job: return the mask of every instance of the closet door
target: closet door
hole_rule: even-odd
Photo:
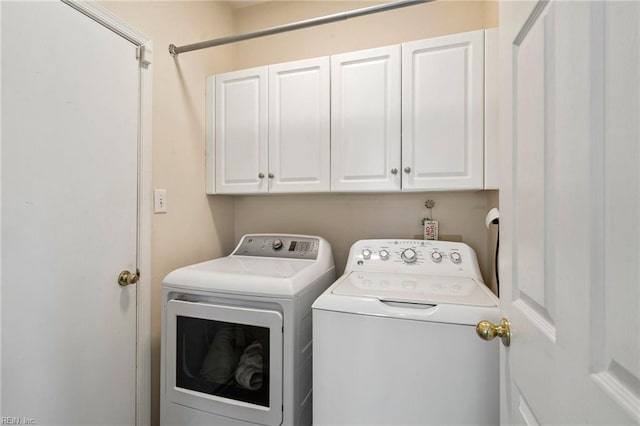
[[[136,387],[142,393],[148,385],[135,382],[147,374],[143,365],[137,365],[136,352],[150,347],[136,322],[146,322],[140,303],[150,283],[150,272],[140,263],[145,209],[140,165],[145,154],[139,136],[141,131],[141,78],[148,78],[151,71],[136,59],[136,45],[96,21],[103,12],[98,7],[90,17],[88,4],[76,9],[60,1],[30,2],[1,2],[0,6],[1,68],[1,239],[1,385],[2,391],[0,424],[75,425],[133,425],[148,417],[142,398],[137,404]],[[142,274],[138,285],[118,285],[119,272],[133,272],[141,266]]]
[[[402,168],[402,190],[461,189],[483,189],[484,118],[484,30],[406,43],[402,44]]]
[[[400,95],[400,45],[331,56],[331,191],[387,191],[400,190],[400,145],[401,139],[400,110],[401,106]]]
[[[330,150],[329,57],[324,57],[269,66],[269,175],[269,192],[328,192],[330,188]]]
[[[217,75],[215,79],[215,94],[216,98],[215,117],[216,152],[216,193],[259,193],[267,191],[267,85],[267,67],[261,67]]]

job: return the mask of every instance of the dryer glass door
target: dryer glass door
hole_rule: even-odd
[[[167,380],[169,399],[177,403],[227,417],[268,425],[279,425],[282,419],[282,316],[279,312],[259,309],[175,300],[170,300],[167,305]]]

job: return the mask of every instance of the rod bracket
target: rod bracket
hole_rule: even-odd
[[[177,47],[173,44],[170,44],[168,50],[172,57],[175,58],[178,56],[178,52],[176,51]]]

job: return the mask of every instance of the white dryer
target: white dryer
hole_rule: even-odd
[[[345,272],[313,305],[313,385],[313,425],[499,425],[499,374],[498,345],[488,344],[476,336],[475,325],[482,320],[498,321],[498,298],[483,284],[474,250],[462,243],[414,240],[361,240],[351,247]]]
[[[164,279],[162,300],[161,425],[209,425],[213,424],[236,425],[311,425],[312,335],[311,304],[335,279],[335,269],[330,245],[325,239],[312,236],[256,234],[243,236],[232,255],[174,270]]]

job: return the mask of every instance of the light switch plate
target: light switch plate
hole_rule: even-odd
[[[154,213],[167,213],[167,189],[154,189]]]

